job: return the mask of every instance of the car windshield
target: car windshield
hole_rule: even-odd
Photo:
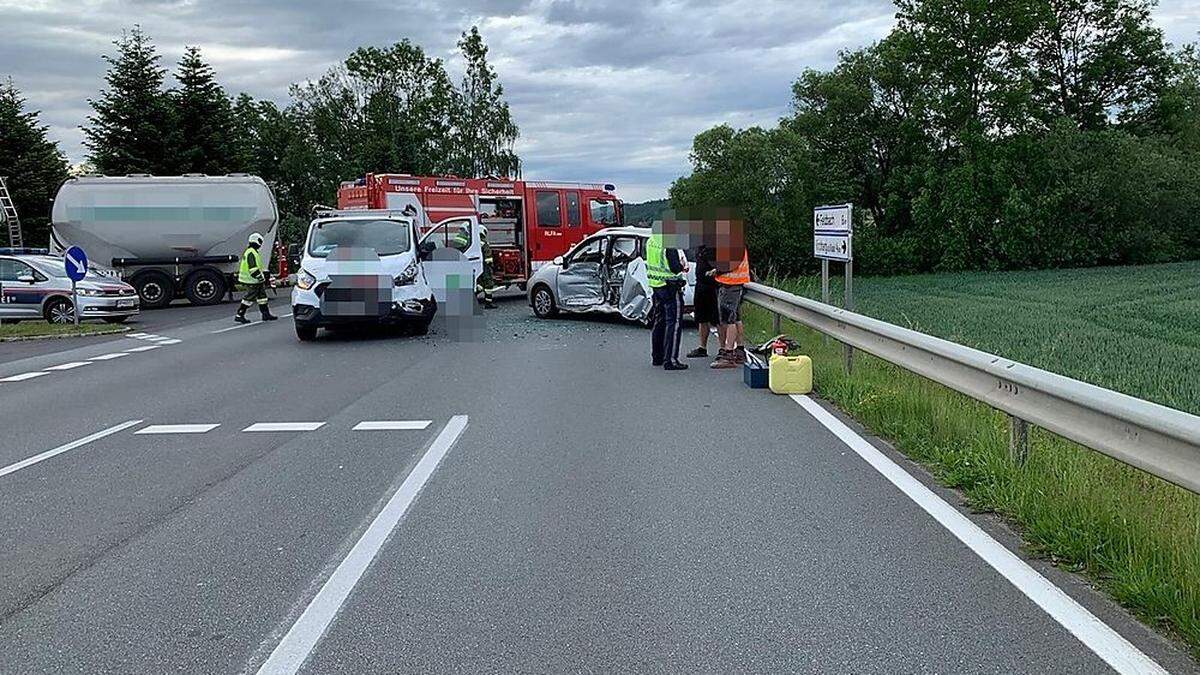
[[[29,258],[24,260],[40,272],[48,276],[56,278],[65,279],[69,278],[65,271],[65,267],[62,261],[57,259],[45,259]],[[96,280],[101,281],[109,279],[90,269],[85,276],[85,280]]]
[[[410,226],[402,221],[386,220],[347,219],[322,221],[313,226],[309,239],[309,254],[318,258],[326,258],[338,246],[372,248],[379,256],[395,255],[410,249]]]

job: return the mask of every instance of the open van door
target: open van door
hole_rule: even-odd
[[[447,248],[456,249],[469,265],[476,280],[483,273],[482,243],[478,219],[474,216],[451,218],[440,222],[421,238],[421,247],[427,247],[427,243],[432,243],[432,250]]]

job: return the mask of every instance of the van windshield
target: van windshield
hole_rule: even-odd
[[[314,225],[309,238],[309,254],[314,257],[325,258],[338,246],[350,247],[373,248],[379,256],[395,255],[410,250],[410,225],[400,221],[380,220],[348,219],[340,220],[321,221]]]

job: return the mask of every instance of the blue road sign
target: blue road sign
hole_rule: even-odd
[[[85,277],[88,270],[88,259],[83,249],[77,246],[72,246],[64,253],[64,262],[66,274],[72,281],[77,282],[81,280]]]

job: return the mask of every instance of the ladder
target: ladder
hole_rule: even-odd
[[[7,183],[5,177],[0,177],[0,213],[4,222],[7,224],[9,246],[20,249],[23,245],[21,229],[17,212],[8,189]]]

